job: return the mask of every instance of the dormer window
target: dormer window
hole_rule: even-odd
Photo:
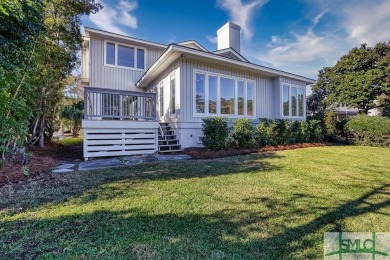
[[[111,66],[129,69],[145,70],[145,51],[143,48],[117,43],[106,41],[105,44],[105,61],[104,66]]]

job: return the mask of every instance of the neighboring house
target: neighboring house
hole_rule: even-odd
[[[337,121],[341,122],[342,121],[352,116],[353,116],[357,115],[359,111],[358,110],[357,108],[349,108],[346,106],[342,104],[336,109],[335,108],[335,112],[337,116]]]
[[[83,122],[84,134],[84,157],[112,156],[177,151],[187,147],[201,146],[202,129],[202,117],[222,116],[233,119],[240,118],[283,118],[295,120],[306,120],[306,85],[313,84],[314,80],[301,76],[251,63],[241,55],[240,38],[240,27],[229,22],[217,31],[218,39],[218,51],[209,51],[194,40],[166,45],[85,27],[84,48],[82,52],[82,81],[85,86],[85,114]]]

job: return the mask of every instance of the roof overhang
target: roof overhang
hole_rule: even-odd
[[[286,77],[304,82],[307,84],[314,84],[316,81],[312,79],[305,77],[282,71],[251,63],[228,58],[210,52],[206,52],[174,44],[171,44],[155,63],[149,68],[136,84],[137,87],[142,88],[148,87],[150,83],[172,63],[181,57],[185,58],[189,58],[200,61],[232,68],[246,71],[251,73],[258,74],[268,77],[277,77],[279,76]]]
[[[127,43],[131,43],[146,47],[150,47],[160,49],[165,49],[169,46],[162,44],[153,42],[140,39],[124,35],[114,33],[96,29],[87,27],[84,27],[85,35],[87,37],[94,36],[92,35],[103,37],[107,40],[118,41],[123,41]]]

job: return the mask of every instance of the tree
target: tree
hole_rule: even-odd
[[[367,111],[377,106],[375,102],[381,94],[390,95],[390,42],[388,43],[379,43],[372,48],[363,43],[360,48],[354,48],[346,55],[339,60],[334,67],[326,68],[320,71],[318,80],[314,87],[316,89],[321,89],[325,91],[323,96],[324,104],[328,107],[334,107],[340,104],[344,104],[350,107],[355,107],[359,109],[359,112],[367,114]]]
[[[83,117],[84,101],[79,99],[77,99],[67,98],[68,104],[69,105],[65,105],[62,111],[61,118],[67,121],[69,121],[68,122],[72,129],[72,133],[74,137],[77,137],[81,128],[82,119]]]
[[[35,65],[34,52],[37,46],[36,39],[45,31],[42,18],[43,3],[39,0],[27,0],[23,1],[13,0],[2,0],[0,3],[0,115],[0,146],[1,160],[4,160],[6,153],[14,150],[16,146],[24,143],[28,132],[28,122],[32,114],[31,109],[34,103],[33,87],[32,80],[35,70]]]
[[[33,113],[34,115],[30,125],[31,133],[30,143],[43,147],[46,140],[50,140],[55,128],[55,121],[60,111],[60,104],[63,98],[63,94],[66,87],[66,78],[79,63],[79,58],[77,54],[81,50],[82,38],[80,30],[81,23],[80,16],[97,12],[103,7],[94,0],[45,0],[45,5],[43,17],[46,32],[39,37],[38,42],[39,42],[35,57],[37,61],[37,71],[34,80],[36,99],[36,105]]]

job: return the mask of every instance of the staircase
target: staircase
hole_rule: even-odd
[[[184,150],[181,150],[181,146],[178,139],[176,139],[176,136],[169,123],[160,123],[160,128],[158,136],[158,151],[160,154],[164,154],[181,152]]]

